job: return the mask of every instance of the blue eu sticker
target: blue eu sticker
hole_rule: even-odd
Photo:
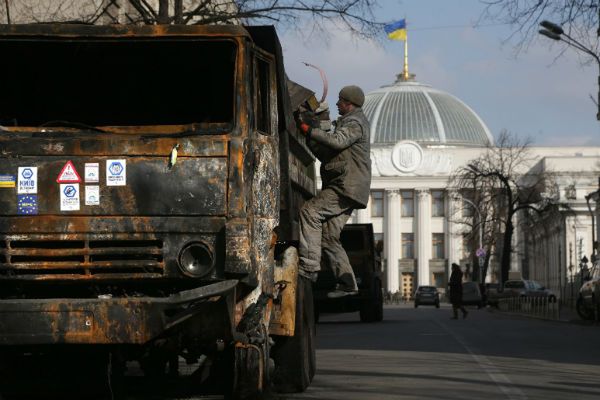
[[[38,215],[38,208],[37,195],[33,194],[21,194],[17,196],[17,215]]]

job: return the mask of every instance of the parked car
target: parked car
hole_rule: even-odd
[[[556,302],[556,296],[552,290],[546,288],[536,281],[521,279],[514,280],[507,280],[504,284],[503,290],[496,289],[496,290],[490,288],[487,294],[487,302],[491,305],[497,305],[499,300],[514,297],[530,297],[547,298],[549,302]]]
[[[485,305],[491,305],[490,298],[494,299],[494,297],[497,293],[499,289],[500,285],[499,283],[485,283],[484,287],[484,291],[482,294],[482,300]]]
[[[587,278],[582,285],[579,291],[579,294],[576,305],[577,314],[583,319],[588,320],[593,320],[595,317],[600,318],[600,264],[596,263],[590,270]]]
[[[463,305],[475,305],[480,309],[484,304],[481,292],[479,286],[480,285],[476,282],[469,281],[462,284],[462,301]]]
[[[420,305],[435,305],[436,309],[440,307],[440,297],[436,287],[434,286],[419,286],[415,293],[414,307],[416,308]]]

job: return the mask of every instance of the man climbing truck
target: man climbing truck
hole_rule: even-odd
[[[227,395],[237,399],[258,396],[270,385],[283,392],[303,391],[315,373],[313,301],[310,282],[299,276],[297,250],[289,245],[298,241],[298,209],[314,192],[314,159],[301,134],[297,134],[292,113],[295,107],[284,71],[280,44],[272,27],[207,26],[93,26],[41,25],[0,26],[0,72],[4,78],[0,97],[0,361],[7,380],[23,354],[54,358],[59,369],[61,355],[78,348],[108,353],[113,372],[122,370],[128,361],[137,360],[146,374],[156,376],[176,372],[178,357],[198,365],[198,384],[225,377]]]

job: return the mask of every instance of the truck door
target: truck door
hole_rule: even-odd
[[[258,272],[263,280],[263,290],[271,291],[273,280],[274,256],[274,231],[279,222],[280,170],[278,137],[277,132],[277,96],[274,58],[269,54],[255,47],[253,52],[252,63],[252,98],[250,123],[252,128],[251,143],[253,157],[252,184],[252,197],[248,205],[249,214],[253,216],[252,235],[253,256],[257,266],[266,269]]]

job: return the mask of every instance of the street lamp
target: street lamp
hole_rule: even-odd
[[[485,281],[485,278],[483,276],[483,267],[485,255],[485,251],[483,248],[483,226],[482,228],[483,220],[482,215],[478,207],[472,201],[457,194],[454,198],[458,201],[461,200],[471,205],[478,215],[480,224],[479,229],[479,247],[476,253],[479,263],[479,272],[480,278],[482,285]]]
[[[599,69],[598,84],[599,88],[597,100],[596,104],[598,109],[597,114],[597,120],[600,120],[600,59],[596,53],[589,49],[566,33],[564,31],[562,27],[549,21],[544,20],[539,24],[543,29],[539,30],[539,33],[555,41],[561,41],[593,57],[597,62]],[[598,32],[600,36],[600,28]]]

